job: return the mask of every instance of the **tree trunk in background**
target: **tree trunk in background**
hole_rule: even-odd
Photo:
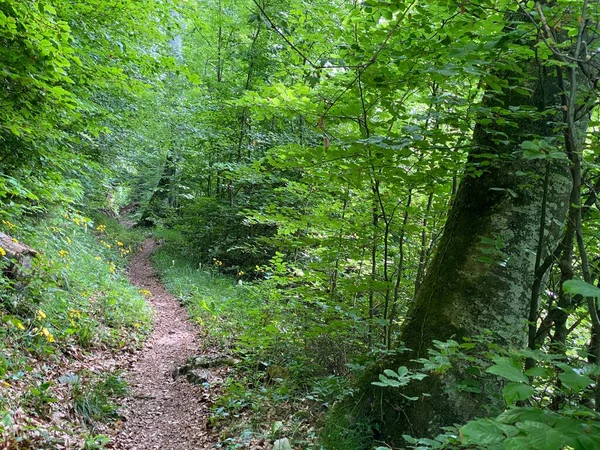
[[[561,96],[555,69],[531,64],[528,70],[531,79],[528,83],[509,79],[517,74],[506,73],[503,78],[531,89],[531,96],[520,95],[508,88],[504,94],[488,93],[483,106],[490,108],[534,107],[538,112],[529,117],[513,119],[515,127],[500,124],[476,125],[468,167],[483,174],[466,174],[460,184],[439,244],[402,329],[402,340],[410,351],[393,360],[383,362],[371,370],[367,377],[371,382],[386,368],[396,369],[402,365],[420,367],[410,360],[425,357],[434,340],[441,341],[479,335],[484,329],[493,331],[495,340],[504,348],[525,346],[530,293],[533,280],[541,214],[544,177],[547,159],[523,159],[521,143],[539,137],[553,138],[559,148],[563,145],[562,136],[564,127]],[[404,394],[419,397],[419,401],[408,401],[401,397],[398,389],[365,387],[369,397],[368,414],[379,421],[383,440],[388,444],[401,445],[403,433],[420,437],[438,435],[441,427],[464,422],[476,416],[486,415],[503,405],[496,385],[488,386],[490,392],[475,394],[456,390],[456,384],[465,374],[458,366],[443,375],[431,374],[421,382],[411,384]],[[565,222],[572,182],[569,172],[569,162],[565,159],[551,160],[546,210],[544,250],[556,248]],[[584,131],[587,126],[587,115],[577,126]],[[485,160],[490,165],[480,165]]]
[[[166,207],[172,207],[174,200],[172,189],[173,180],[176,173],[176,167],[175,158],[172,151],[168,151],[159,181],[142,213],[140,220],[138,221],[138,225],[143,226],[151,226],[155,225],[151,215],[161,216]]]

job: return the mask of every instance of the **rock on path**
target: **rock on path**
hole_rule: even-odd
[[[174,297],[169,294],[159,280],[155,270],[148,259],[157,245],[150,239],[145,241],[141,250],[132,258],[129,274],[132,283],[140,288],[149,290],[152,294],[150,301],[155,310],[155,325],[151,335],[126,377],[130,387],[130,394],[123,409],[124,420],[118,435],[114,439],[113,448],[120,450],[189,450],[213,448],[214,439],[207,431],[208,406],[206,393],[201,386],[195,386],[187,382],[184,377],[172,378],[172,368],[183,365],[186,360],[197,352],[199,347],[198,330],[189,320],[187,312]]]

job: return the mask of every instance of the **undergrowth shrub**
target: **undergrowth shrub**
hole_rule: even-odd
[[[47,416],[50,411],[50,405],[56,402],[57,398],[52,394],[50,389],[53,384],[50,382],[39,382],[29,387],[22,398],[22,404],[26,407],[32,409],[39,416]]]
[[[118,410],[118,405],[114,400],[123,397],[127,394],[127,385],[118,373],[104,375],[98,379],[92,379],[82,383],[79,379],[73,384],[72,395],[73,408],[76,414],[89,425],[93,427],[95,423],[108,421],[119,417]]]
[[[261,282],[248,282],[244,273],[234,277],[223,276],[221,263],[217,258],[208,265],[195,265],[180,250],[178,236],[172,231],[164,235],[162,231],[158,235],[165,237],[165,242],[153,256],[153,260],[166,287],[176,295],[187,308],[191,317],[204,329],[205,345],[219,348],[223,352],[232,353],[241,361],[234,368],[234,377],[223,385],[223,394],[214,404],[212,422],[220,427],[225,448],[244,448],[249,445],[249,436],[259,439],[274,439],[276,435],[286,436],[302,449],[319,448],[315,427],[323,413],[340,399],[352,392],[348,365],[364,346],[366,326],[355,315],[347,314],[342,305],[332,308],[317,299],[307,299],[302,292],[303,274],[284,262],[281,254],[276,254],[267,265],[254,267],[254,277],[260,278]],[[273,426],[279,430],[274,435]]]
[[[91,219],[96,229],[100,227],[105,235],[110,236],[113,242],[121,242],[125,244],[126,249],[130,248],[134,250],[139,247],[147,236],[146,233],[138,228],[129,228],[123,225],[116,219],[95,211],[86,211],[86,215]]]
[[[132,252],[134,243],[111,236],[104,225],[96,225],[88,219],[75,213],[66,214],[31,224],[25,224],[17,230],[15,225],[4,230],[40,252],[26,279],[18,288],[13,286],[5,289],[2,296],[3,322],[22,332],[24,338],[34,341],[64,344],[74,340],[87,347],[102,343],[110,346],[119,345],[130,339],[137,340],[150,325],[150,311],[141,294],[131,286],[121,272],[125,265],[127,256]]]
[[[267,224],[251,223],[245,219],[244,209],[237,207],[233,207],[227,203],[214,198],[204,197],[199,197],[183,203],[178,215],[166,220],[166,227],[173,228],[180,232],[179,238],[187,241],[185,246],[189,249],[186,256],[191,260],[210,264],[214,258],[224,263],[224,271],[229,274],[234,275],[240,271],[248,273],[257,265],[261,265],[267,263],[274,253],[274,249],[268,242],[268,238],[275,234],[275,227]]]
[[[19,441],[19,445],[42,449],[63,433],[81,433],[77,426],[62,420],[65,430],[59,430],[47,420],[62,406],[53,399],[62,400],[64,385],[57,381],[57,367],[64,367],[73,355],[80,360],[87,351],[138,347],[150,329],[152,320],[151,309],[138,289],[130,285],[123,270],[131,253],[144,236],[119,228],[115,222],[108,220],[95,222],[75,211],[62,211],[51,215],[14,223],[6,219],[0,225],[0,230],[40,252],[29,269],[24,269],[18,280],[0,274],[0,344],[0,439]],[[84,403],[99,404],[101,388],[90,390],[94,395],[82,395],[81,412],[85,410]],[[87,374],[79,374],[83,386],[87,386]],[[91,409],[90,417],[101,417],[102,413]],[[39,418],[42,422],[29,422],[32,415]],[[6,255],[1,255],[0,260],[6,261]]]
[[[319,433],[320,439],[326,449],[331,450],[362,450],[371,448],[372,441],[372,425],[365,415],[357,415],[355,411],[339,407],[332,410],[325,420],[321,422]]]
[[[594,378],[600,374],[600,366],[587,362],[585,349],[568,349],[562,354],[525,350],[499,348],[488,334],[472,339],[465,339],[462,343],[452,340],[444,342],[435,341],[427,357],[412,361],[417,366],[382,369],[379,380],[371,383],[379,388],[377,397],[384,398],[393,390],[409,402],[418,402],[430,393],[420,392],[417,397],[411,386],[414,381],[443,375],[450,370],[468,363],[469,370],[448,389],[447,394],[452,396],[452,390],[467,390],[484,400],[484,385],[500,385],[505,407],[486,417],[473,419],[462,425],[445,427],[438,436],[430,437],[403,435],[405,448],[420,450],[435,449],[536,450],[556,450],[560,449],[591,450],[600,448],[600,413],[594,410]],[[359,397],[338,403],[328,414],[321,430],[321,437],[327,449],[365,449],[364,442],[356,439],[359,435],[374,441],[378,434],[374,425],[364,427],[373,416],[373,409]],[[534,361],[533,367],[525,370],[525,360]],[[380,442],[376,450],[393,448]]]

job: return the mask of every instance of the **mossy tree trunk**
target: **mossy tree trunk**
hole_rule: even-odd
[[[522,142],[542,139],[564,153],[564,99],[556,69],[532,63],[525,69],[527,75],[508,72],[496,75],[508,81],[509,86],[522,86],[531,93],[509,88],[502,93],[489,89],[482,106],[495,118],[490,124],[482,120],[475,128],[467,172],[461,182],[436,252],[402,328],[402,340],[409,351],[391,361],[387,360],[372,369],[365,379],[366,412],[378,422],[382,439],[388,444],[401,445],[403,434],[420,437],[438,435],[441,427],[464,422],[476,416],[488,415],[502,407],[499,385],[484,386],[482,395],[456,389],[457,381],[464,377],[464,368],[454,367],[443,375],[431,374],[422,381],[411,384],[404,394],[420,398],[411,402],[400,396],[398,389],[368,386],[386,368],[396,369],[402,365],[415,367],[414,359],[425,357],[433,342],[479,335],[483,330],[491,330],[496,341],[505,348],[526,346],[527,322],[537,253],[543,258],[558,245],[565,222],[572,182],[568,158],[524,158]],[[588,114],[582,114],[576,125],[580,136],[587,126]],[[544,227],[542,245],[539,245],[540,226]]]

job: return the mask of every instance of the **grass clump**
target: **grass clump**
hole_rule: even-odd
[[[321,424],[319,435],[321,441],[326,449],[331,450],[363,450],[372,446],[372,424],[367,421],[364,417],[358,422],[356,418],[356,412],[347,408],[347,405],[339,404],[332,408],[329,412]]]
[[[127,394],[127,384],[119,374],[108,374],[97,380],[92,380],[85,383],[77,382],[73,385],[72,398],[74,412],[78,416],[87,424],[93,427],[98,422],[105,422],[119,417],[118,410],[118,405],[114,400],[123,397]]]

